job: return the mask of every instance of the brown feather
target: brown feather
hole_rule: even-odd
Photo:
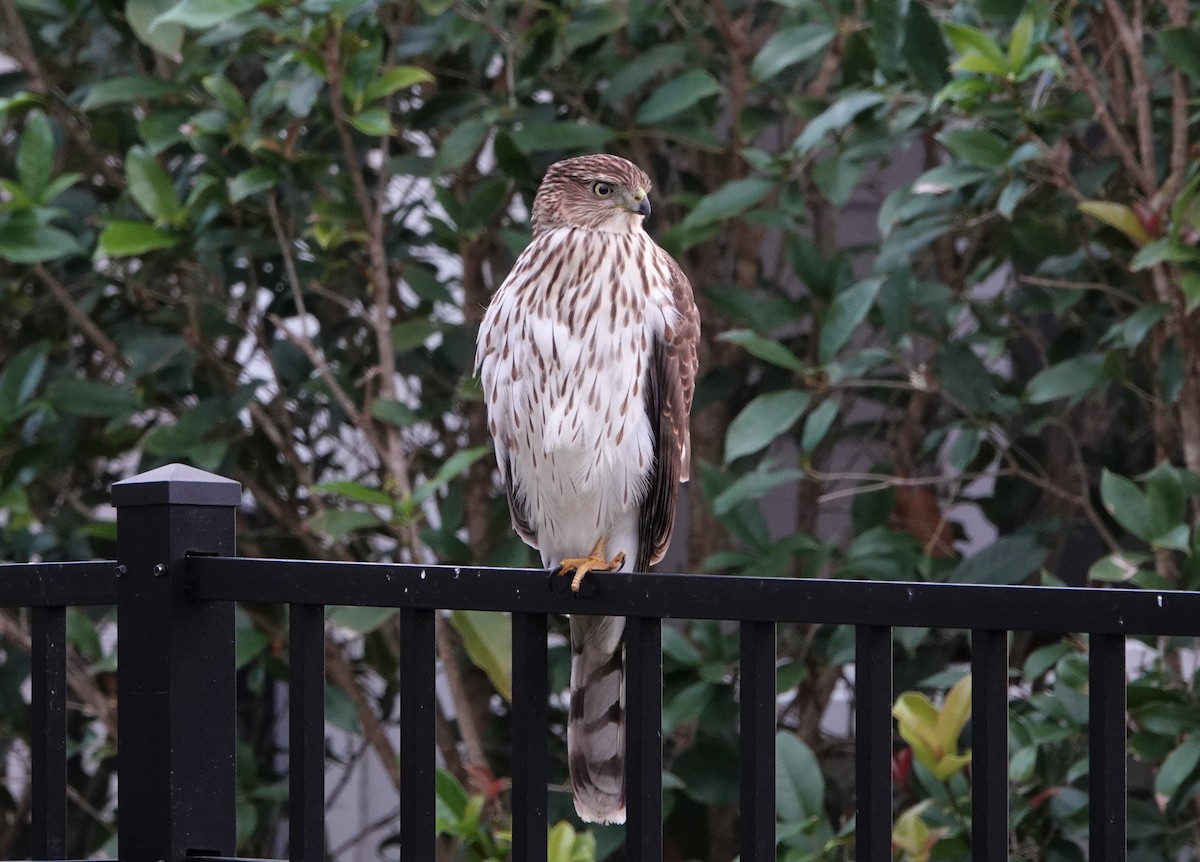
[[[695,385],[699,320],[690,284],[677,264],[664,251],[661,255],[669,261],[678,320],[652,348],[645,399],[646,411],[651,423],[655,457],[646,498],[642,504],[639,521],[639,551],[635,571],[645,571],[663,558],[672,538],[680,484],[689,480],[691,458],[689,416]]]

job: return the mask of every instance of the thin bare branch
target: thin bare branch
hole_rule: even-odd
[[[1133,149],[1116,122],[1109,108],[1107,99],[1101,91],[1097,78],[1084,56],[1068,22],[1061,30],[1072,62],[1071,70],[1093,106],[1094,115],[1101,125],[1127,172],[1147,196],[1153,195],[1155,188],[1153,178],[1138,160]]]
[[[118,347],[82,309],[66,287],[60,282],[41,264],[37,264],[32,268],[36,277],[48,291],[74,324],[79,328],[86,338],[100,350],[112,366],[121,369],[128,368],[128,363]]]

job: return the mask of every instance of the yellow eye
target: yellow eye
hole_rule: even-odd
[[[599,181],[594,183],[592,188],[593,192],[597,197],[604,198],[609,196],[612,194],[613,190],[611,185],[603,181]]]

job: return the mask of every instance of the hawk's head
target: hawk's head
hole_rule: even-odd
[[[532,213],[532,225],[534,233],[565,226],[612,232],[626,232],[641,229],[643,220],[650,212],[649,191],[652,183],[646,173],[624,158],[606,154],[596,154],[559,161],[550,166],[535,196]]]

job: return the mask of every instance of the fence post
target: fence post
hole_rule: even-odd
[[[113,484],[112,501],[117,513],[119,664],[118,674],[119,858],[124,862],[181,862],[187,854],[234,855],[236,822],[234,609],[232,603],[190,600],[184,559],[190,554],[234,554],[236,508],[240,500],[240,483],[176,463]]]

